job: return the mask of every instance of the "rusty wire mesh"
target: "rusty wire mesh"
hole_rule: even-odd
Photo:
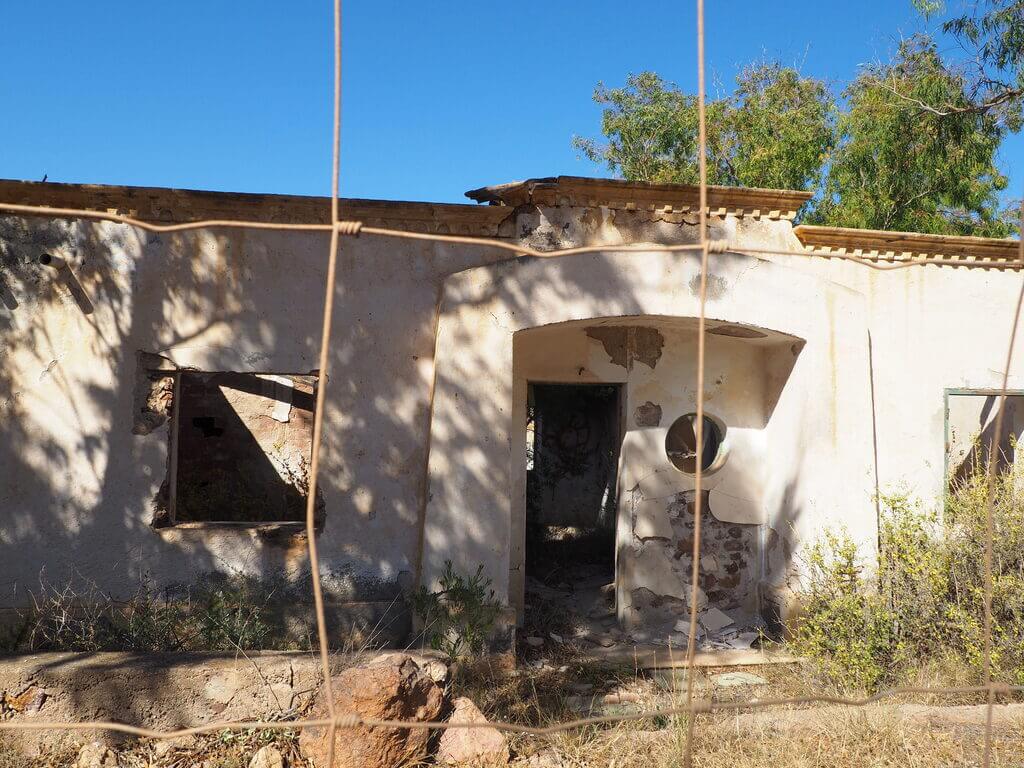
[[[985,521],[982,684],[973,687],[892,687],[864,698],[817,695],[724,702],[694,699],[693,674],[687,676],[686,705],[633,713],[593,716],[540,727],[501,722],[400,721],[365,718],[335,711],[329,659],[329,649],[315,531],[315,508],[326,386],[318,387],[313,431],[311,469],[305,521],[319,644],[319,657],[329,718],[280,721],[221,721],[190,728],[164,731],[110,721],[48,722],[0,721],[0,731],[113,731],[142,738],[167,739],[226,731],[329,728],[327,768],[332,768],[337,728],[374,727],[416,729],[481,728],[543,736],[588,726],[685,715],[688,723],[683,764],[691,766],[696,715],[803,704],[828,704],[859,707],[904,695],[953,696],[967,694],[986,694],[986,711],[983,766],[991,766],[993,712],[998,696],[1024,691],[1024,685],[1010,685],[992,680],[992,572],[994,487],[997,471],[996,441],[1002,432],[1009,376],[1024,298],[1023,278],[1011,324],[991,447],[986,466],[987,500]],[[0,203],[0,212],[112,221],[152,232],[172,232],[210,228],[245,228],[269,230],[330,232],[330,240],[319,363],[320,374],[327,382],[337,259],[341,236],[399,238],[502,249],[515,255],[547,259],[611,250],[618,252],[695,252],[700,254],[699,312],[698,321],[694,530],[690,609],[686,669],[693,669],[696,654],[697,594],[701,552],[703,417],[704,410],[705,314],[709,254],[733,250],[728,240],[710,240],[707,199],[704,0],[696,0],[697,29],[699,201],[699,243],[676,245],[631,244],[585,246],[542,251],[492,238],[424,233],[366,226],[339,218],[341,97],[341,52],[342,0],[333,0],[334,64],[331,206],[331,224],[210,219],[163,225],[123,215],[92,210]],[[910,257],[888,262],[846,253],[741,246],[734,249],[744,253],[846,260],[874,270],[888,271],[926,265],[1018,271],[1024,268],[1024,238],[1020,239],[1017,261],[985,263],[940,257]],[[1024,235],[1024,206],[1022,202],[1020,231]]]

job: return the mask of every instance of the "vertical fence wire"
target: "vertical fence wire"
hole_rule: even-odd
[[[328,731],[328,768],[333,768],[337,719],[331,675],[329,638],[326,624],[316,532],[317,487],[325,412],[326,391],[329,381],[329,362],[334,298],[336,291],[336,271],[339,243],[340,136],[341,106],[341,0],[333,0],[334,53],[331,206],[331,227],[327,269],[318,376],[319,384],[317,391],[312,442],[311,468],[306,510],[306,530],[311,579],[314,600],[324,696],[330,720]]]
[[[992,678],[992,638],[993,628],[992,609],[994,578],[993,559],[994,537],[994,511],[999,457],[1001,453],[1001,437],[1005,414],[1008,385],[1024,297],[1024,279],[1021,286],[1010,331],[1006,361],[1001,380],[1001,385],[992,438],[990,442],[986,466],[986,513],[985,524],[983,634],[983,679],[986,690],[986,709],[983,766],[989,768],[991,760],[993,720],[996,691]],[[1024,199],[1020,205],[1018,259],[1024,266]]]
[[[687,644],[687,730],[684,757],[684,768],[692,767],[692,755],[696,724],[696,714],[693,701],[697,636],[700,565],[702,545],[703,491],[705,350],[706,337],[705,324],[709,243],[707,200],[705,61],[704,0],[696,0],[696,26],[698,98],[699,235],[701,248],[700,255],[699,304],[697,334],[696,408],[695,413],[694,435],[696,446],[696,459],[694,485],[694,527],[691,569],[689,633]]]

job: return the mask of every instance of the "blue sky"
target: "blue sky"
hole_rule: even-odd
[[[0,34],[0,178],[163,186],[238,191],[319,194],[329,193],[332,33],[330,0],[177,1],[173,3],[39,1],[4,4]],[[693,3],[589,0],[521,0],[511,3],[346,0],[344,34],[342,192],[344,196],[459,202],[465,189],[529,177],[561,174],[606,175],[606,170],[579,158],[570,143],[574,134],[597,135],[600,111],[589,98],[597,81],[619,86],[628,73],[651,70],[692,90],[696,83]],[[778,59],[841,88],[863,63],[886,57],[900,38],[922,28],[909,0],[806,1],[707,0],[707,62],[710,81],[728,89],[738,68],[756,58]],[[1024,140],[1013,136],[1002,149],[1001,164],[1011,177],[1010,197],[1021,195]]]

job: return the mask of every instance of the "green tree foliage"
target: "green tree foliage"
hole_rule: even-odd
[[[746,68],[737,79],[737,89],[731,96],[707,103],[708,183],[754,187],[801,188],[817,185],[835,136],[835,106],[826,86],[819,81],[801,77],[797,71],[774,64],[760,64]],[[610,89],[600,84],[593,95],[596,102],[603,105],[602,131],[608,143],[576,136],[573,143],[588,159],[606,164],[612,172],[632,180],[697,184],[698,119],[697,98],[650,72],[630,76],[624,88]]]
[[[954,37],[967,54],[965,58],[970,64],[965,70],[969,80],[967,105],[937,101],[929,105],[938,112],[949,113],[967,110],[991,114],[1015,131],[1020,129],[1024,102],[1024,0],[962,0],[951,4],[938,0],[913,0],[915,6],[927,16],[937,15],[948,10],[953,13],[942,25],[943,32]]]
[[[948,67],[939,56],[934,41],[922,36],[903,41],[892,63],[865,68],[844,93],[848,106],[839,119],[839,142],[832,156],[822,200],[808,218],[817,223],[864,228],[1005,237],[1013,231],[1000,210],[999,192],[1007,187],[1007,180],[996,167],[996,154],[1006,130],[996,115],[967,109],[970,101],[965,78]],[[938,103],[964,110],[940,115],[926,107]]]
[[[826,225],[1008,238],[1017,232],[1017,211],[1002,208],[1000,196],[1009,183],[996,164],[998,150],[1006,134],[1022,128],[1021,104],[1024,91],[1024,0],[963,0],[963,15],[948,18],[942,27],[970,56],[955,61],[944,58],[933,38],[921,35],[906,39],[889,62],[865,66],[836,101],[825,84],[777,63],[759,63],[742,70],[732,94],[707,103],[707,178],[710,184],[812,190],[815,196],[801,213],[800,220]],[[649,71],[629,77],[621,89],[598,85],[593,99],[603,106],[602,140],[574,137],[574,144],[588,159],[605,165],[615,174],[630,180],[695,184],[698,180],[698,99]],[[927,16],[947,11],[943,0],[912,0]]]

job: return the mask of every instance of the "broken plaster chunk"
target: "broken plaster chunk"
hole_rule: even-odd
[[[749,650],[752,646],[760,637],[759,633],[755,632],[746,632],[738,634],[738,636],[728,641],[730,646],[737,649]]]
[[[722,611],[712,606],[699,616],[700,624],[709,632],[716,632],[734,623],[732,618]]]
[[[711,513],[716,519],[726,523],[754,525],[764,523],[766,516],[762,505],[750,499],[735,496],[722,489],[714,489],[709,492],[708,506]]]
[[[703,611],[707,608],[708,600],[706,593],[699,587],[697,589],[697,611]],[[685,598],[688,608],[692,608],[691,603],[692,593],[690,584],[685,584],[686,593]]]
[[[637,506],[634,530],[635,535],[642,540],[654,538],[671,539],[673,535],[671,520],[668,515],[665,503],[660,501],[644,501]]]
[[[668,596],[682,600],[687,599],[689,589],[674,571],[672,561],[662,546],[647,543],[635,557],[631,577],[632,584],[627,584],[630,589],[646,588],[656,595]]]
[[[293,398],[293,381],[288,377],[276,375],[264,375],[263,379],[273,384],[273,398],[275,402],[272,410],[271,417],[278,422],[285,423],[289,422]]]
[[[688,637],[690,632],[690,619],[681,619],[675,622],[674,629],[676,633],[680,633]],[[698,627],[698,634],[699,632],[699,625]]]
[[[658,469],[639,479],[638,488],[644,501],[651,501],[661,499],[670,499],[679,493],[693,489],[693,482],[690,477],[673,469]]]

